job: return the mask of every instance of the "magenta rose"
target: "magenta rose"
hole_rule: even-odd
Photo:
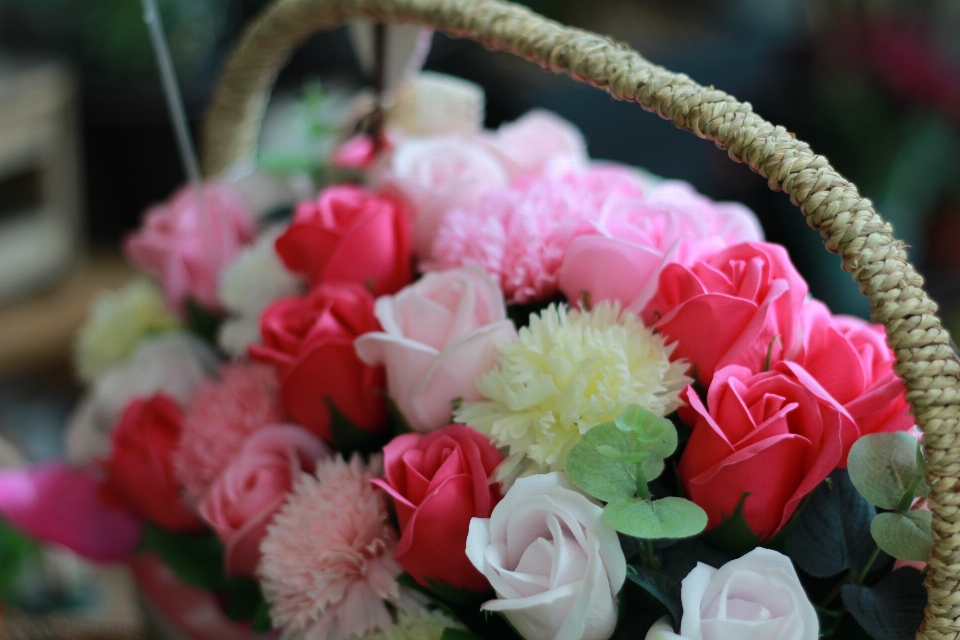
[[[394,293],[412,280],[410,225],[406,208],[392,196],[374,194],[358,186],[343,185],[326,188],[315,200],[303,202],[297,206],[291,226],[276,240],[276,251],[289,270],[306,275],[312,287],[322,283],[356,283],[367,287],[376,295]]]
[[[237,193],[227,185],[210,182],[202,187],[203,203],[202,208],[194,190],[186,187],[177,192],[168,202],[154,207],[145,214],[142,228],[126,239],[125,250],[128,259],[160,281],[168,306],[182,313],[188,299],[212,311],[222,311],[218,290],[221,270],[254,238],[255,230],[251,216]]]
[[[372,482],[393,496],[401,531],[401,538],[397,546],[395,558],[407,572],[425,586],[430,580],[476,591],[485,591],[489,582],[473,566],[466,556],[465,549],[471,518],[488,518],[502,496],[498,484],[490,483],[488,479],[504,458],[485,436],[467,426],[450,425],[424,436],[420,434],[404,434],[393,439],[384,449],[385,480],[376,479]]]
[[[821,387],[842,405],[856,423],[859,436],[882,432],[905,431],[915,425],[905,395],[906,387],[894,371],[895,353],[886,345],[884,327],[853,317],[832,315],[824,304],[815,300],[808,300],[803,306],[803,347],[790,359],[803,367]],[[844,465],[848,450],[853,443],[848,442],[843,453]]]
[[[320,439],[296,425],[267,426],[251,436],[229,465],[216,480],[199,506],[200,515],[214,530],[226,548],[225,568],[228,574],[253,576],[260,558],[260,543],[273,516],[283,503],[301,472],[313,473],[317,461],[330,457],[330,451]]]
[[[744,516],[752,531],[763,541],[772,537],[788,522],[802,500],[840,463],[844,443],[857,429],[837,402],[820,397],[798,379],[787,363],[781,362],[770,371],[754,374],[742,366],[729,366],[717,371],[709,390],[706,408],[691,386],[682,395],[690,406],[684,418],[692,425],[693,431],[679,463],[678,471],[687,496],[706,511],[711,529],[734,512],[744,493],[750,493],[744,503]]]
[[[574,239],[564,256],[559,273],[559,288],[572,303],[588,300],[593,304],[606,300],[620,302],[623,308],[637,312],[642,310],[657,288],[660,273],[670,262],[689,266],[716,253],[726,247],[743,242],[762,241],[763,234],[755,215],[748,209],[736,203],[717,203],[696,192],[688,183],[668,180],[642,197],[615,199],[607,203],[595,225],[597,234],[580,236]]]
[[[691,362],[692,372],[701,383],[708,386],[716,370],[731,364],[743,365],[755,373],[761,370],[769,353],[772,362],[778,361],[799,344],[800,314],[808,289],[806,283],[793,266],[785,249],[778,245],[758,242],[734,245],[688,267],[670,263],[661,273],[656,293],[640,314],[646,324],[677,345],[670,357]]]

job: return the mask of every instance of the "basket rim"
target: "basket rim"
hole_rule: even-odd
[[[924,437],[934,542],[925,583],[929,597],[924,621],[916,637],[925,640],[956,639],[960,633],[960,407],[960,356],[937,316],[937,306],[924,292],[922,279],[908,260],[904,245],[854,185],[785,128],[771,124],[753,111],[752,106],[712,87],[703,87],[686,76],[652,64],[624,43],[549,20],[521,6],[499,0],[273,0],[247,28],[229,60],[212,101],[204,128],[203,157],[206,174],[214,177],[253,156],[271,90],[277,75],[296,47],[314,33],[338,27],[349,19],[362,18],[380,22],[413,23],[479,42],[489,49],[506,51],[608,92],[614,99],[635,102],[689,132],[709,140],[766,179],[771,190],[787,192],[813,228],[821,234],[827,250],[841,255],[843,269],[851,273],[870,302],[872,319],[885,325],[887,341],[897,356],[896,372],[906,384],[908,402]]]

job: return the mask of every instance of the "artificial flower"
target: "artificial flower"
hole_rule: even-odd
[[[673,632],[673,627],[664,619],[659,620],[647,633],[645,640],[725,640],[733,638],[756,640],[816,640],[819,636],[819,622],[815,609],[808,599],[790,560],[782,554],[765,548],[757,548],[741,557],[727,563],[719,569],[700,563],[682,580],[681,593],[683,612],[679,635]]]
[[[479,265],[496,280],[510,303],[523,303],[548,299],[558,292],[558,274],[565,254],[573,240],[579,236],[597,233],[593,225],[609,200],[623,196],[639,197],[643,191],[635,173],[623,166],[604,164],[582,165],[562,156],[537,174],[515,183],[509,190],[486,193],[476,209],[459,209],[449,212],[441,222],[432,251],[432,260],[423,266],[429,270],[447,269],[469,264]]]
[[[293,220],[287,230],[276,239],[275,247],[283,262],[291,271],[305,275],[313,287],[321,283],[353,283],[368,287],[377,296],[396,292],[412,281],[410,223],[403,205],[396,199],[386,195],[372,193],[360,187],[347,185],[327,187],[315,200],[302,202],[296,208]]]
[[[604,300],[617,301],[627,310],[639,313],[657,290],[660,272],[671,262],[689,266],[698,260],[707,258],[725,247],[743,242],[763,240],[763,234],[755,215],[739,203],[716,203],[698,193],[686,182],[666,181],[644,193],[643,197],[617,198],[608,202],[594,225],[598,234],[579,236],[572,241],[559,271],[559,288],[572,303],[585,301],[594,304]]]
[[[491,146],[501,158],[513,181],[542,171],[554,160],[561,158],[584,164],[587,160],[586,142],[581,132],[571,123],[549,111],[541,109],[533,109],[515,121],[502,124],[497,131],[489,134]]]
[[[616,531],[605,522],[602,508],[577,491],[565,474],[555,472],[519,479],[495,508],[489,518],[474,518],[470,524],[466,553],[472,564],[489,580],[498,598],[484,603],[482,610],[501,612],[526,640],[552,640],[556,638],[576,638],[582,640],[606,640],[613,633],[617,620],[617,596],[626,578],[626,562]]]
[[[178,478],[193,501],[201,501],[214,481],[228,465],[250,435],[262,428],[284,422],[284,414],[279,401],[277,377],[271,368],[258,363],[236,362],[221,366],[219,380],[207,380],[198,391],[187,412],[183,433],[174,460]]]
[[[150,209],[145,215],[142,228],[125,241],[125,253],[131,261],[159,280],[169,307],[183,314],[188,300],[212,311],[222,310],[218,293],[220,272],[254,237],[254,224],[250,214],[234,189],[224,184],[211,182],[205,184],[199,192],[189,187],[179,190],[168,202]]]
[[[186,505],[174,473],[172,456],[183,430],[183,412],[172,398],[161,393],[149,398],[136,399],[128,405],[112,435],[110,456],[102,461],[107,475],[99,494],[108,504],[129,508],[140,515],[170,531],[195,531],[203,528],[196,515]]]
[[[322,638],[326,640],[346,640],[378,629],[387,630],[393,622],[386,602],[396,603],[403,596],[396,580],[403,568],[393,559],[398,537],[390,524],[385,494],[370,483],[380,472],[380,458],[375,456],[366,465],[356,453],[348,463],[338,456],[318,464],[315,474],[302,474],[295,485],[293,493],[274,518],[261,545],[262,559],[258,571],[264,595],[270,606],[271,621],[290,638]]]
[[[220,297],[229,315],[221,327],[218,339],[219,345],[234,358],[246,356],[248,345],[260,342],[259,320],[262,313],[271,303],[280,298],[297,294],[304,288],[303,279],[286,269],[275,250],[275,240],[282,232],[282,227],[276,227],[263,233],[252,246],[246,248],[224,269],[220,282]]]
[[[756,372],[782,359],[799,346],[801,309],[808,290],[807,284],[799,274],[782,246],[768,243],[742,243],[723,250],[688,267],[676,263],[667,265],[661,273],[656,293],[641,313],[645,323],[677,346],[672,357],[685,359],[691,363],[697,379],[706,387],[710,384],[715,371],[729,364],[743,365]]]
[[[376,479],[372,482],[393,497],[402,535],[396,551],[396,559],[404,569],[424,586],[430,586],[430,580],[476,591],[488,589],[488,581],[476,571],[463,552],[471,518],[487,518],[501,497],[499,485],[487,481],[503,457],[483,435],[469,427],[458,425],[449,425],[425,436],[418,434],[404,434],[396,437],[383,449],[386,479]]]
[[[447,271],[430,273],[393,296],[382,297],[376,301],[375,313],[384,331],[364,334],[356,340],[356,350],[361,359],[369,365],[385,365],[388,392],[411,427],[416,431],[428,432],[449,423],[455,399],[470,401],[482,399],[475,383],[477,378],[492,369],[496,361],[498,341],[517,337],[514,325],[507,317],[503,296],[495,282],[478,267],[466,267]]]
[[[318,461],[329,458],[331,452],[321,440],[296,425],[275,425],[259,429],[245,441],[242,448],[218,477],[199,505],[199,513],[214,530],[225,546],[225,569],[227,573],[253,576],[260,557],[260,543],[272,518],[286,499],[301,472],[313,473]]]
[[[261,319],[262,345],[252,345],[249,350],[251,357],[274,366],[280,381],[280,396],[284,407],[296,422],[328,441],[333,441],[331,404],[358,428],[376,433],[385,426],[386,408],[382,393],[385,388],[383,368],[370,366],[359,359],[353,343],[359,336],[381,329],[374,315],[374,299],[362,286],[355,284],[324,284],[315,288],[309,295],[278,300],[265,311]]]
[[[463,629],[462,625],[439,610],[430,610],[424,608],[408,612],[404,611],[399,612],[396,622],[385,629],[364,636],[363,640],[441,640],[445,629]]]
[[[507,448],[510,454],[496,475],[500,481],[528,473],[565,469],[567,454],[588,430],[601,423],[612,421],[629,405],[637,405],[659,416],[673,412],[680,404],[679,394],[690,380],[684,375],[686,363],[670,360],[672,346],[665,345],[662,337],[645,328],[633,314],[621,314],[618,305],[602,303],[589,311],[570,310],[564,305],[551,305],[538,315],[531,315],[529,327],[521,328],[518,339],[501,344],[496,368],[479,378],[476,386],[487,400],[464,403],[455,414],[457,422],[470,425],[489,436],[497,446]]]
[[[111,368],[121,364],[129,358],[144,337],[165,332],[178,326],[180,321],[166,307],[161,293],[155,284],[147,280],[137,280],[118,290],[99,294],[92,305],[86,321],[80,331],[75,346],[76,369],[81,379],[88,384],[92,384]]]
[[[69,419],[66,437],[67,458],[74,465],[84,465],[109,453],[110,434],[124,408],[132,398],[149,396],[161,392],[176,400],[181,407],[186,407],[201,383],[216,371],[217,356],[205,342],[183,331],[172,331],[158,336],[143,339],[129,360],[109,370],[98,379],[93,388],[81,401]]]

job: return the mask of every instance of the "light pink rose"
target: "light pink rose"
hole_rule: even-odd
[[[569,122],[546,110],[538,109],[529,112],[514,122],[505,124],[490,136],[493,147],[503,160],[513,180],[528,174],[541,171],[552,159],[563,156],[585,163],[587,159],[586,144],[581,132]]]
[[[501,159],[481,135],[452,135],[424,138],[410,138],[400,141],[382,168],[374,172],[373,181],[379,188],[399,196],[408,202],[413,216],[414,253],[419,260],[428,259],[439,227],[445,215],[452,210],[472,210],[477,207],[482,196],[487,192],[504,189],[509,185],[509,176]]]
[[[495,367],[498,340],[516,337],[515,325],[506,317],[503,295],[493,280],[478,267],[469,267],[427,274],[421,280],[392,296],[381,297],[376,302],[375,314],[384,331],[363,334],[355,340],[358,356],[369,365],[385,364],[388,392],[412,428],[425,434],[450,423],[453,399],[460,398],[467,401],[482,399],[475,386],[476,378]]]
[[[902,380],[894,373],[895,353],[886,345],[884,327],[850,316],[834,316],[823,303],[815,300],[807,300],[802,309],[803,338],[802,347],[790,360],[797,362],[812,376],[821,387],[843,406],[857,425],[858,436],[874,433],[909,430],[915,424],[905,397],[906,390]],[[843,466],[852,442],[848,442],[843,453]]]
[[[252,435],[241,450],[214,483],[199,507],[200,514],[209,523],[226,547],[226,570],[228,574],[253,576],[260,558],[260,544],[274,515],[285,501],[301,472],[313,473],[317,462],[330,457],[330,451],[320,439],[297,425],[278,425],[264,428]]]
[[[468,264],[477,264],[497,280],[509,303],[522,303],[547,300],[558,292],[558,274],[565,254],[574,238],[584,235],[597,235],[595,225],[607,203],[617,198],[642,196],[643,190],[638,175],[627,167],[610,163],[581,164],[565,156],[550,162],[540,173],[520,179],[510,190],[486,194],[476,211],[459,210],[448,213],[441,224],[433,251],[433,261],[424,265],[427,270],[447,269]]]
[[[660,273],[667,264],[675,262],[687,266],[734,244],[762,240],[763,234],[755,215],[748,209],[736,203],[716,203],[698,193],[686,182],[667,181],[642,198],[617,198],[607,203],[595,225],[598,235],[586,235],[575,238],[566,253],[559,271],[559,285],[566,298],[574,303],[588,299],[592,305],[604,300],[619,301],[623,307],[635,312],[640,312],[656,291]]]
[[[255,229],[251,216],[237,193],[225,184],[209,182],[202,187],[204,206],[200,207],[194,191],[188,187],[181,189],[166,203],[154,207],[145,214],[142,228],[126,239],[125,250],[128,259],[160,281],[168,306],[183,313],[186,302],[191,299],[201,306],[214,311],[222,310],[218,289],[220,273],[240,251],[242,247],[254,239]]]
[[[718,369],[731,364],[743,365],[753,372],[761,372],[769,352],[772,363],[780,361],[799,344],[800,312],[809,287],[791,263],[785,248],[779,245],[759,242],[734,245],[688,267],[670,263],[661,272],[656,293],[643,310],[641,316],[646,324],[677,345],[671,355],[671,359],[684,359],[691,363],[696,378],[707,387]]]

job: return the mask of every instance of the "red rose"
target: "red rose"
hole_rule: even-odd
[[[276,241],[276,251],[291,271],[305,274],[313,286],[323,282],[350,282],[364,284],[377,296],[394,293],[412,281],[410,224],[407,213],[400,202],[388,196],[374,194],[355,186],[336,186],[325,189],[315,201],[306,201],[298,205],[291,226]]]
[[[183,424],[183,414],[178,404],[167,395],[160,393],[148,399],[139,398],[132,401],[126,408],[112,434],[111,456],[102,462],[108,476],[100,488],[101,498],[108,504],[129,508],[170,531],[202,530],[202,523],[185,504],[174,474],[172,455],[178,444]]]
[[[905,397],[905,386],[894,371],[895,355],[885,342],[885,332],[882,326],[849,316],[833,316],[824,304],[811,299],[805,303],[803,310],[803,344],[798,353],[790,359],[803,367],[830,396],[843,406],[857,425],[858,432],[854,438],[871,433],[901,431],[909,429],[915,424]],[[854,441],[846,442],[842,458],[845,466],[848,451]]]
[[[787,523],[801,500],[837,466],[841,459],[843,443],[856,428],[837,403],[820,397],[799,381],[786,363],[780,363],[770,371],[754,374],[744,367],[730,366],[717,371],[707,397],[709,413],[691,386],[684,393],[695,419],[692,434],[681,457],[678,470],[687,496],[705,510],[709,518],[708,528],[713,528],[735,511],[743,493],[749,493],[744,505],[745,521],[761,540],[769,539]]]
[[[688,268],[675,263],[665,267],[660,276],[657,292],[641,313],[646,324],[678,344],[670,357],[690,361],[697,378],[705,385],[709,385],[716,370],[731,364],[743,365],[756,372],[762,369],[772,341],[771,361],[777,362],[798,343],[800,311],[809,288],[793,266],[783,246],[757,242],[734,245]]]
[[[253,576],[260,558],[260,543],[273,516],[283,503],[301,472],[313,473],[318,460],[329,457],[329,449],[314,435],[295,425],[279,425],[266,427],[252,435],[214,483],[199,507],[200,514],[211,526],[225,545],[226,557],[225,566],[227,573]]]
[[[385,425],[386,409],[381,390],[385,389],[383,368],[367,366],[357,357],[353,341],[362,334],[381,329],[374,315],[374,299],[361,285],[323,284],[306,296],[280,299],[265,310],[261,318],[261,331],[264,344],[248,347],[251,357],[274,366],[280,379],[280,399],[285,409],[297,422],[327,441],[332,441],[331,420],[327,399],[359,428],[370,431],[378,431]]]
[[[498,484],[492,484],[487,480],[504,458],[487,438],[472,428],[460,425],[449,425],[427,435],[410,433],[395,437],[384,449],[385,480],[376,479],[372,482],[389,493],[394,499],[401,531],[395,557],[402,567],[422,584],[427,585],[427,579],[476,591],[488,589],[488,581],[472,565],[465,553],[467,535],[471,518],[487,518],[502,497]]]

